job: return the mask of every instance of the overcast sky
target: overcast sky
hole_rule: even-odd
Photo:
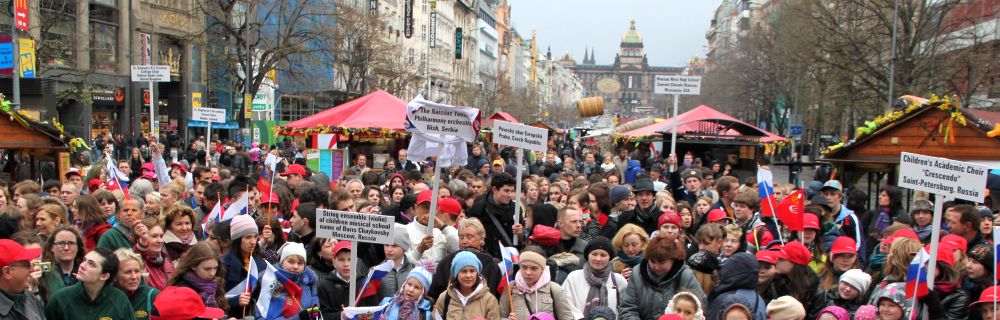
[[[637,22],[637,29],[643,38],[645,51],[652,66],[683,66],[694,56],[704,57],[707,44],[705,37],[714,11],[722,0],[508,0],[512,8],[512,24],[524,38],[530,38],[532,29],[537,30],[539,48],[542,53],[551,46],[553,56],[557,59],[568,51],[579,64],[583,57],[584,48],[594,48],[597,64],[611,64],[618,52],[621,38],[628,29],[630,20],[634,18]]]

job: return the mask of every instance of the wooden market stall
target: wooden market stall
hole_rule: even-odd
[[[869,195],[884,184],[896,184],[901,152],[907,152],[976,163],[992,168],[1000,168],[1000,138],[1000,112],[994,112],[964,108],[949,98],[940,98],[933,96],[929,99],[911,96],[902,96],[896,103],[896,111],[866,122],[864,127],[858,129],[853,139],[830,147],[822,152],[823,160],[833,164],[837,178],[849,187],[865,178]]]
[[[87,146],[85,141],[78,139],[70,139],[65,134],[58,123],[54,125],[37,121],[20,112],[11,110],[9,102],[0,99],[0,151],[3,155],[2,159],[3,163],[0,179],[12,182],[28,179],[34,180],[61,179],[63,174],[70,166],[70,144]]]

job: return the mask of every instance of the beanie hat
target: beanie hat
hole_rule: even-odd
[[[981,217],[986,218],[993,218],[994,214],[992,210],[988,207],[981,205],[976,207],[976,210],[980,213]]]
[[[863,305],[856,310],[854,316],[854,320],[877,320],[877,308],[873,305]]]
[[[307,256],[306,250],[303,244],[295,242],[286,242],[279,250],[280,254],[280,258],[279,263],[285,262],[285,259],[291,256],[298,256],[302,257],[304,263]]]
[[[393,244],[398,246],[404,249],[404,251],[409,251],[412,244],[409,238],[408,232],[406,228],[402,228],[396,227],[398,228],[394,228],[393,240]]]
[[[676,213],[671,211],[667,211],[669,212],[664,213],[659,217],[658,222],[658,227],[668,223],[676,226],[681,229],[682,225],[682,220],[680,216]]]
[[[906,306],[905,287],[905,283],[901,282],[895,282],[897,283],[892,283],[886,286],[884,290],[880,292],[878,296],[875,301],[877,305],[883,300],[888,300],[896,304],[902,308],[902,307]]]
[[[430,288],[431,280],[433,276],[425,267],[421,266],[416,266],[408,273],[406,279],[408,280],[412,278],[417,280],[422,284],[424,294],[425,296]]]
[[[258,233],[257,226],[252,217],[248,215],[238,215],[231,219],[230,226],[230,231],[231,239],[234,240],[240,239],[244,236],[248,234],[254,233]]]
[[[610,240],[605,237],[601,236],[596,236],[589,241],[585,247],[584,252],[584,260],[588,259],[590,253],[595,250],[605,250],[610,257],[617,257],[616,253]]]
[[[992,272],[992,268],[988,268],[990,267],[994,261],[993,250],[990,246],[977,246],[967,252],[967,255],[970,260],[975,261],[985,267],[984,269],[988,272]]]
[[[616,185],[611,188],[610,193],[610,202],[613,207],[615,205],[621,201],[627,199],[631,195],[631,191],[624,185]]]
[[[541,255],[537,253],[530,251],[525,251],[519,254],[520,263],[523,264],[526,262],[534,263],[542,267],[546,267],[546,259]]]
[[[616,316],[615,312],[610,308],[606,306],[596,306],[591,308],[590,312],[585,319],[590,320],[596,320],[600,319],[607,320],[615,320]]]
[[[806,318],[806,313],[802,304],[790,296],[782,296],[770,302],[766,308],[766,313],[770,320],[800,320]]]
[[[466,251],[462,251],[455,255],[452,262],[451,269],[451,276],[454,277],[458,275],[461,269],[467,266],[471,266],[475,268],[478,274],[480,273],[482,268],[482,264],[476,255],[470,252]]]
[[[840,282],[844,282],[851,286],[859,291],[859,296],[864,296],[872,280],[871,276],[863,271],[859,269],[850,269],[842,274],[839,279]]]
[[[781,249],[781,258],[788,260],[793,263],[803,266],[808,266],[810,259],[811,261],[812,256],[811,252],[801,242],[795,241],[791,241],[784,245]]]
[[[847,310],[841,307],[837,306],[828,306],[820,311],[820,317],[824,314],[829,314],[833,316],[838,320],[850,320],[851,316]]]

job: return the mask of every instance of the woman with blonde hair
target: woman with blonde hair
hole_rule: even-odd
[[[643,228],[633,224],[625,224],[617,233],[612,240],[612,245],[617,252],[617,256],[612,259],[613,272],[622,274],[627,280],[632,272],[628,272],[643,260],[643,254],[649,242],[649,237]]]
[[[897,237],[891,243],[886,260],[882,268],[882,273],[883,277],[869,292],[869,304],[875,305],[879,302],[877,300],[892,283],[905,283],[909,265],[913,258],[913,255],[923,248],[919,241],[906,237]],[[912,306],[908,304],[905,308],[907,311]]]
[[[48,239],[58,225],[64,224],[68,224],[66,208],[63,206],[55,204],[46,204],[41,206],[35,214],[35,218],[33,222],[35,228],[35,232],[44,239]]]
[[[152,309],[152,303],[160,291],[150,287],[142,280],[146,273],[142,257],[138,254],[127,248],[124,248],[114,251],[119,261],[119,270],[113,285],[123,291],[130,300],[131,306],[135,313],[135,319],[140,320],[145,319],[149,319],[149,314]]]

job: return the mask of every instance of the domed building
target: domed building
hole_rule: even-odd
[[[664,110],[672,105],[672,97],[668,95],[654,95],[654,80],[656,75],[680,75],[686,67],[670,67],[650,66],[644,52],[643,39],[636,27],[636,21],[632,20],[629,28],[622,37],[619,50],[612,65],[597,64],[593,47],[588,53],[585,49],[583,61],[578,64],[573,60],[563,60],[564,64],[571,68],[583,84],[585,97],[604,96],[606,103],[606,111],[628,117],[645,115],[649,115],[655,110]]]

